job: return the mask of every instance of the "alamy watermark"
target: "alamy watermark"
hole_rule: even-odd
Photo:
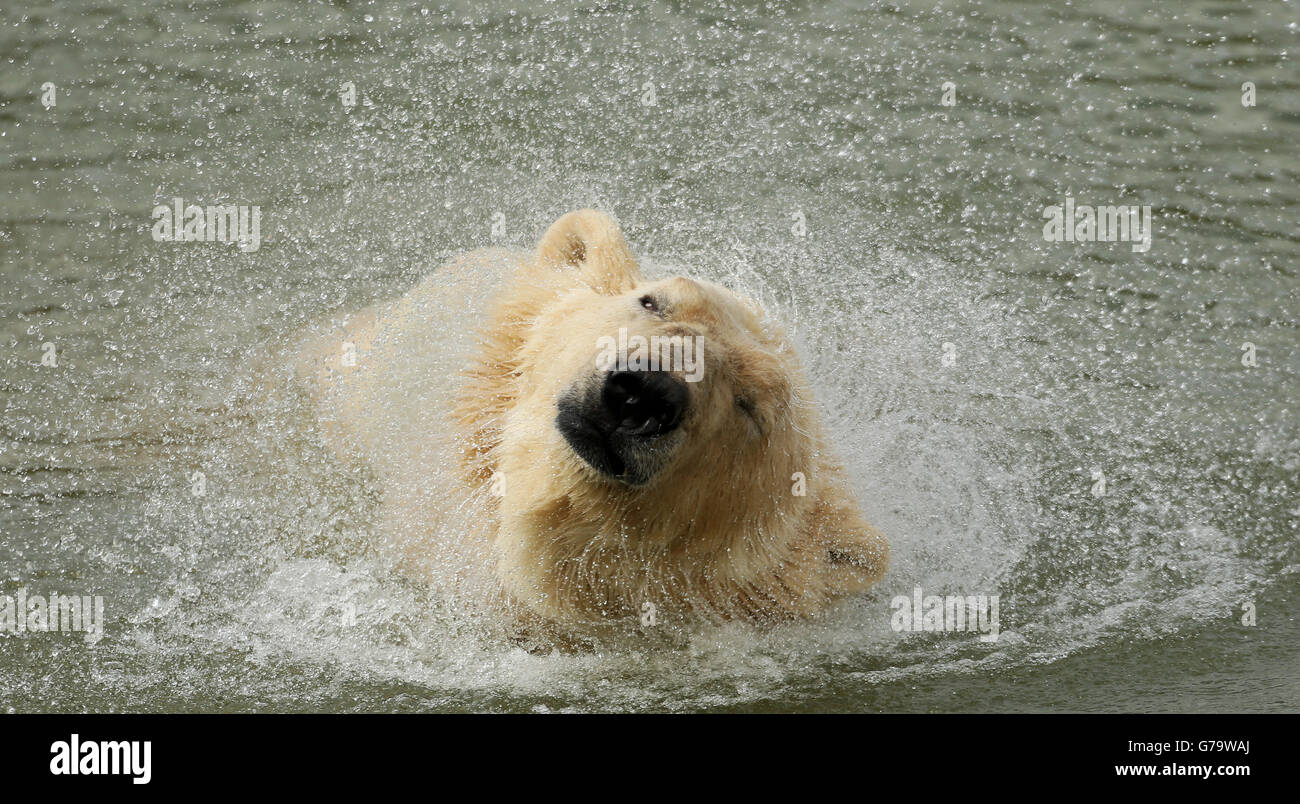
[[[25,588],[19,588],[14,595],[0,595],[0,632],[17,634],[58,632],[67,633],[84,633],[87,641],[93,643],[102,638],[104,623],[104,600],[102,596],[62,595],[53,591],[49,595],[29,594]]]
[[[668,336],[653,335],[648,338],[641,335],[628,335],[626,328],[619,328],[617,339],[612,336],[601,336],[597,340],[596,368],[602,371],[683,371],[685,382],[697,382],[702,379],[704,368],[703,336]]]
[[[912,596],[900,595],[893,598],[890,605],[895,610],[891,620],[891,626],[895,632],[978,632],[980,642],[996,642],[1000,633],[999,608],[999,595],[971,595],[925,596],[921,587],[916,586]]]
[[[256,252],[260,247],[260,207],[244,205],[185,205],[182,197],[173,197],[171,206],[161,204],[154,207],[153,214],[152,238],[159,242],[214,242],[237,243],[242,252]]]
[[[1150,249],[1152,241],[1152,229],[1151,206],[1145,205],[1140,207],[1127,205],[1103,206],[1076,205],[1074,197],[1067,196],[1063,205],[1045,206],[1042,215],[1046,220],[1043,229],[1044,240],[1056,242],[1131,242],[1131,251],[1145,253]]]
[[[51,775],[118,775],[132,777],[132,784],[148,784],[151,780],[151,741],[140,741],[82,740],[79,734],[73,732],[68,740],[54,741],[50,747],[51,759],[49,767]]]

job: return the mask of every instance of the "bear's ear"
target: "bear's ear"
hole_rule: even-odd
[[[541,263],[560,268],[576,268],[580,278],[599,294],[614,295],[632,289],[640,280],[640,272],[617,223],[607,214],[592,209],[583,209],[566,214],[549,227],[539,243],[538,258]]]

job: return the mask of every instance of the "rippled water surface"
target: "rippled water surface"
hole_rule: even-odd
[[[12,710],[433,710],[1294,711],[1300,708],[1300,596],[1297,306],[1300,204],[1300,14],[1295,3],[770,3],[300,4],[275,1],[179,4],[24,3],[0,9],[0,592],[103,594],[107,632],[93,648],[73,634],[0,634],[0,703]],[[685,272],[723,282],[761,300],[794,333],[867,516],[891,538],[894,562],[879,588],[810,624],[634,633],[589,652],[535,656],[509,644],[429,588],[400,579],[368,546],[377,500],[366,479],[332,465],[311,439],[299,399],[264,382],[280,370],[278,344],[315,320],[400,293],[452,255],[490,243],[528,249],[556,216],[583,205],[614,212],[649,273]],[[1000,594],[1002,636],[993,644],[962,634],[895,634],[889,601],[920,586],[932,594]],[[262,248],[152,240],[150,210],[173,199],[260,206]],[[1045,242],[1042,211],[1070,196],[1082,203],[1151,205],[1153,245]],[[56,344],[58,366],[41,366],[45,343]],[[41,103],[46,81],[58,87],[55,106]],[[358,101],[347,109],[338,93],[349,82]],[[1243,82],[1255,85],[1256,105],[1243,106]]]

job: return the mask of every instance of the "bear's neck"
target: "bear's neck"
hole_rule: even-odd
[[[713,505],[648,505],[643,501],[613,500],[603,509],[604,515],[581,516],[576,510],[599,511],[603,508],[563,497],[504,518],[497,537],[498,573],[513,598],[553,619],[608,618],[636,614],[647,602],[666,611],[686,611],[728,619],[771,608],[772,600],[752,600],[753,590],[770,589],[786,569],[798,563],[798,537],[792,524],[802,520],[798,511],[759,511]]]

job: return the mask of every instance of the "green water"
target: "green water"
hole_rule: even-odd
[[[1293,3],[845,3],[489,4],[273,3],[6,4],[0,14],[0,594],[64,592],[105,597],[106,633],[92,648],[77,634],[0,634],[0,705],[19,711],[566,711],[1295,711],[1300,708],[1298,346],[1300,17]],[[488,243],[528,248],[558,214],[585,205],[611,210],[651,272],[685,272],[725,282],[759,299],[794,332],[866,513],[891,539],[894,563],[878,590],[815,622],[767,630],[732,626],[619,637],[586,654],[538,656],[511,646],[432,590],[400,579],[368,548],[376,491],[314,450],[292,393],[262,385],[279,340],[322,316],[400,293],[451,255]],[[1002,636],[993,644],[962,634],[896,634],[889,602],[919,586],[934,594],[1000,594]],[[151,209],[172,200],[260,206],[262,247],[153,241]],[[1151,206],[1152,244],[1045,242],[1042,211],[1069,196],[1081,204]],[[58,366],[40,364],[52,342]]]

